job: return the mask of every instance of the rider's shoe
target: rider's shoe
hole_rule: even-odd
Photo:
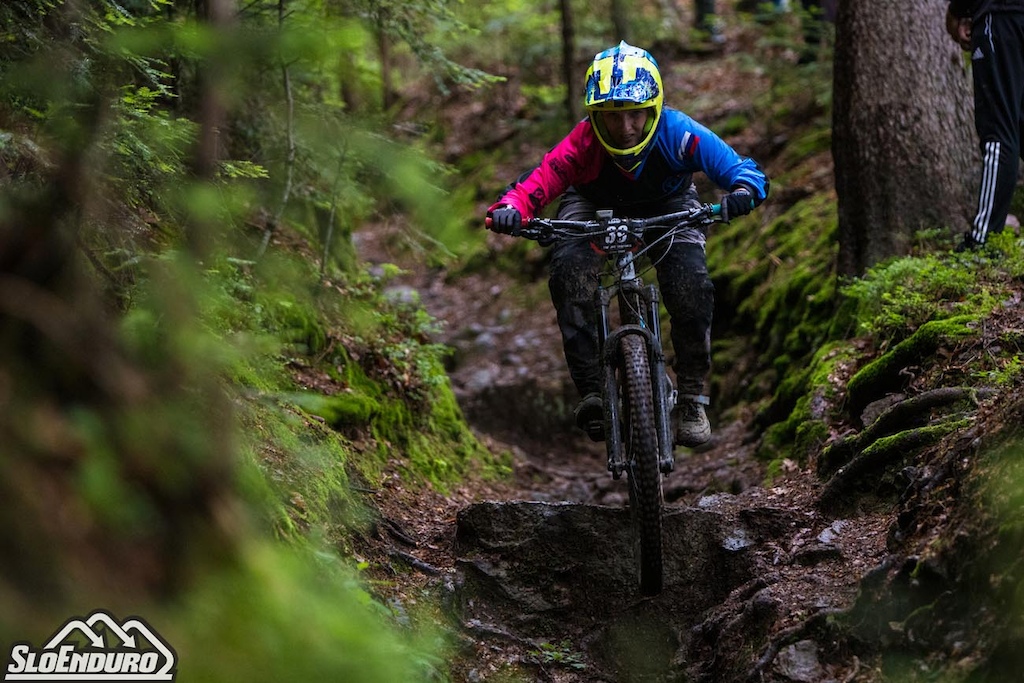
[[[704,406],[707,402],[707,398],[703,396],[689,395],[679,395],[673,413],[673,419],[675,426],[674,441],[676,445],[693,448],[707,443],[711,437],[711,428]]]
[[[577,426],[588,434],[591,440],[597,442],[604,440],[604,416],[603,403],[600,395],[596,393],[588,393],[574,409],[574,415]]]

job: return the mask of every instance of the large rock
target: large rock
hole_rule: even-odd
[[[458,515],[456,543],[460,580],[456,589],[461,616],[466,623],[500,624],[513,637],[532,643],[572,641],[588,643],[589,657],[599,662],[613,681],[620,671],[659,673],[668,670],[683,647],[691,629],[702,620],[704,612],[720,603],[732,590],[751,579],[750,534],[713,511],[689,508],[667,509],[663,524],[665,589],[658,597],[644,598],[638,593],[629,510],[623,508],[531,502],[483,502],[463,509]]]

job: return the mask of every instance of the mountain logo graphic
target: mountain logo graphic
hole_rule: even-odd
[[[33,648],[31,644],[21,642],[12,644],[3,681],[91,681],[95,682],[118,681],[173,681],[176,674],[176,654],[142,618],[130,617],[122,623],[103,610],[97,610],[85,618],[71,618],[60,627],[42,648]]]

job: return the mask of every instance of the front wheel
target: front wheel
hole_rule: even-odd
[[[647,348],[643,339],[636,335],[626,335],[621,339],[620,346],[622,362],[623,406],[626,467],[628,476],[631,514],[637,551],[640,590],[643,595],[655,595],[661,592],[663,583],[662,536],[662,511],[663,501],[659,463],[659,445]]]

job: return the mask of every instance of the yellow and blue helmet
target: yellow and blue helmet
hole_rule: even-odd
[[[647,51],[630,45],[623,41],[617,46],[603,51],[597,54],[587,72],[584,103],[592,126],[600,142],[620,166],[627,170],[634,170],[643,159],[655,135],[662,112],[664,99],[662,80],[657,62]],[[641,143],[627,149],[615,147],[598,112],[630,110],[652,108],[652,115],[648,116]]]

